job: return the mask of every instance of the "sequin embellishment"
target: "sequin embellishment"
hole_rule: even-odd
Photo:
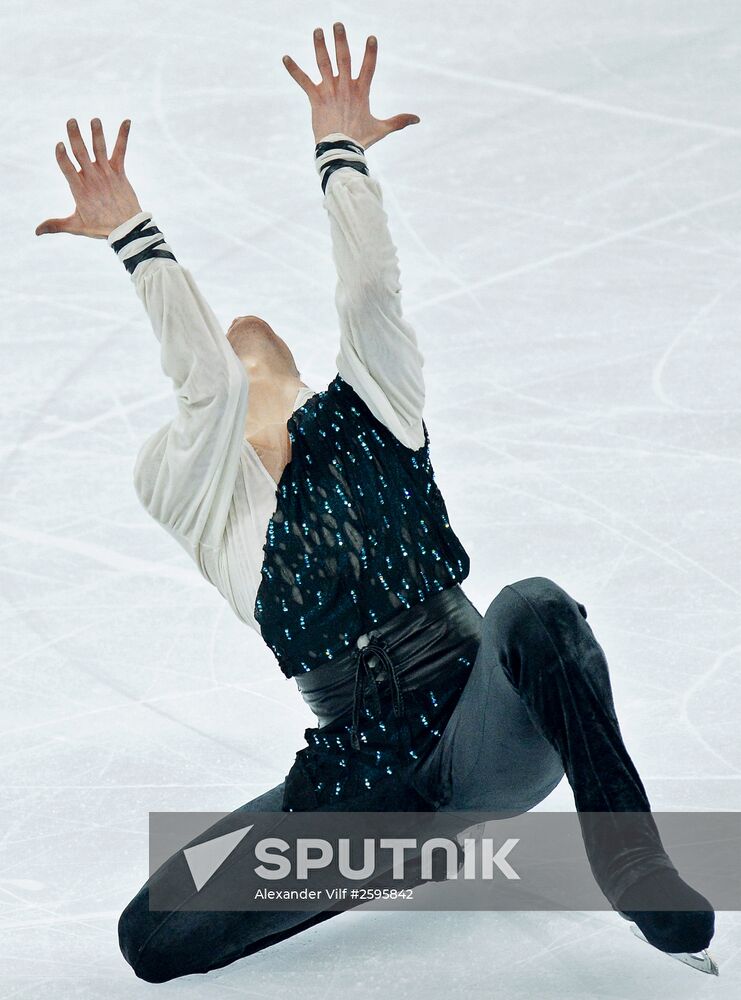
[[[449,523],[445,504],[436,483],[429,455],[429,437],[424,420],[425,444],[415,451],[405,446],[373,415],[365,403],[338,373],[325,391],[314,394],[287,422],[293,453],[277,487],[277,506],[268,526],[254,614],[263,637],[276,656],[282,672],[289,677],[323,664],[338,654],[344,654],[357,635],[391,617],[400,607],[410,607],[466,578],[470,568],[469,557]]]

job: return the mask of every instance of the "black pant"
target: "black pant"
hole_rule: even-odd
[[[445,789],[443,810],[499,810],[515,815],[529,810],[553,790],[565,773],[573,791],[577,812],[646,812],[646,820],[615,853],[606,856],[588,822],[579,815],[587,854],[596,881],[611,903],[641,876],[662,868],[674,869],[660,842],[645,789],[623,743],[615,711],[606,659],[586,619],[586,609],[550,579],[535,576],[504,587],[483,616],[480,646],[468,680],[438,745],[425,761],[421,761],[416,778],[418,788]],[[149,888],[155,879],[187,878],[186,862],[181,850],[156,871],[122,913],[118,926],[121,951],[138,976],[154,983],[222,967],[335,915],[338,911],[159,912],[149,910]],[[208,840],[233,827],[233,818],[243,811],[281,811],[283,783],[244,805],[194,841]],[[362,807],[370,811],[375,807],[371,800]]]

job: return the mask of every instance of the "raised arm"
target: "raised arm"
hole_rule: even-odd
[[[205,576],[201,549],[219,548],[230,508],[244,433],[248,391],[247,377],[213,313],[198,290],[188,270],[180,265],[149,213],[143,212],[122,170],[129,124],[124,123],[114,155],[109,162],[99,120],[92,122],[94,161],[90,160],[76,122],[67,123],[71,147],[81,168],[78,173],[60,142],[56,155],[77,203],[75,213],[66,219],[49,219],[37,228],[37,234],[64,232],[106,239],[126,268],[143,303],[160,346],[162,371],[172,380],[177,406],[177,414],[146,440],[139,452],[134,467],[134,487],[145,509],[187,550]]]
[[[336,303],[340,326],[340,343],[336,363],[338,372],[355,389],[371,410],[407,447],[416,450],[426,443],[422,421],[425,398],[423,371],[424,360],[413,328],[402,315],[400,274],[396,250],[391,238],[379,183],[368,174],[362,148],[340,132],[325,137],[316,147],[316,165],[326,189],[324,206],[329,216],[334,260],[337,272]],[[351,142],[356,151],[346,148]]]
[[[171,380],[177,403],[177,414],[152,434],[139,450],[134,469],[134,487],[145,510],[184,546],[201,567],[201,548],[220,548],[232,500],[243,440],[248,397],[248,378],[207,302],[200,293],[189,271],[178,263],[148,213],[139,213],[110,234],[108,240],[129,273],[160,344],[161,369]]]
[[[369,36],[359,78],[352,79],[349,48],[343,25],[337,21],[334,33],[339,74],[334,76],[321,28],[314,31],[314,45],[322,82],[316,86],[288,55],[283,58],[288,70],[310,99],[315,143],[315,160],[325,198],[324,205],[329,215],[334,259],[337,270],[336,302],[340,323],[340,346],[336,365],[341,376],[351,384],[375,415],[408,447],[416,450],[426,442],[422,421],[425,393],[422,371],[424,362],[413,328],[402,316],[400,275],[396,251],[390,235],[379,182],[369,174],[364,149],[388,134],[420,121],[417,115],[402,114],[386,120],[377,120],[369,112],[369,92],[377,57],[377,40]]]

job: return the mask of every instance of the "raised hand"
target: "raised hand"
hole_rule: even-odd
[[[344,26],[340,21],[333,24],[338,75],[334,75],[322,28],[314,30],[314,44],[321,82],[316,85],[289,55],[284,55],[283,61],[289,73],[307,95],[311,104],[313,136],[317,142],[329,133],[340,132],[354,139],[366,148],[393,132],[420,121],[419,116],[412,114],[400,114],[384,120],[375,118],[369,111],[369,92],[376,64],[378,43],[375,36],[368,36],[361,70],[357,78],[351,77],[351,57]]]
[[[76,119],[71,119],[66,123],[70,146],[80,168],[78,171],[68,156],[64,143],[60,141],[55,150],[57,162],[68,183],[75,202],[75,212],[68,217],[47,219],[35,228],[36,235],[62,232],[94,238],[104,239],[119,225],[141,211],[141,206],[124,172],[124,161],[131,121],[126,120],[121,124],[112,154],[109,160],[101,121],[96,118],[91,121],[92,145],[95,159],[91,160]]]

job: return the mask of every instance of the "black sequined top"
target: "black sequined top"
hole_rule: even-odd
[[[400,442],[338,373],[327,389],[312,396],[287,422],[293,454],[277,486],[277,508],[269,523],[254,613],[263,638],[273,651],[285,676],[291,677],[318,666],[347,651],[361,633],[391,617],[400,607],[412,607],[429,596],[466,579],[470,568],[469,557],[449,523],[445,504],[436,483],[429,455],[429,437],[424,420],[425,444],[415,452]]]

